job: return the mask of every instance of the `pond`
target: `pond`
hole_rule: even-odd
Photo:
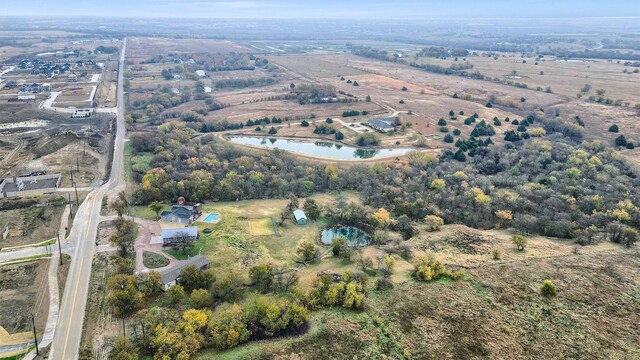
[[[347,245],[352,247],[359,246],[365,246],[369,244],[370,239],[369,235],[362,230],[358,228],[349,226],[341,226],[339,227],[327,228],[322,231],[321,239],[322,243],[329,245],[332,244],[334,238],[343,237],[347,239]]]
[[[231,142],[243,145],[257,146],[271,149],[275,148],[305,155],[338,160],[372,159],[393,156],[398,156],[406,154],[414,150],[410,148],[384,149],[361,149],[349,146],[326,141],[298,140],[243,136],[236,136],[228,138]]]

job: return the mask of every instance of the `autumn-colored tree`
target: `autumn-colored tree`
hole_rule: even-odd
[[[190,359],[201,349],[205,342],[205,335],[210,316],[210,312],[200,310],[190,309],[185,312],[179,321],[166,324],[160,324],[155,330],[155,336],[152,342],[154,349],[154,359],[161,360],[167,360],[171,359],[186,360]]]
[[[637,230],[633,228],[629,227],[625,227],[623,231],[622,239],[621,243],[628,248],[632,247],[640,238],[640,237]]]
[[[168,293],[168,297],[171,304],[175,306],[176,305],[183,300],[185,296],[185,292],[183,287],[181,285],[177,284],[170,287],[167,293]]]
[[[439,231],[444,224],[444,220],[441,218],[435,215],[427,215],[424,220],[425,220],[427,231],[433,232],[434,231]]]
[[[512,211],[508,210],[497,210],[495,213],[496,217],[500,220],[499,221],[496,225],[497,228],[501,228],[507,224],[513,219],[513,215]]]
[[[364,274],[361,278],[356,278],[353,273],[345,272],[342,276],[342,281],[335,283],[333,281],[333,276],[329,274],[324,274],[317,278],[312,289],[306,295],[309,306],[313,308],[319,308],[335,306],[341,306],[353,309],[361,309],[364,305],[364,285],[366,282]]]
[[[311,199],[307,199],[305,202],[304,207],[304,211],[309,220],[315,221],[320,217],[321,213],[320,207],[318,205],[315,200]]]
[[[383,260],[382,264],[383,266],[383,270],[382,272],[383,276],[390,276],[392,272],[395,262],[394,258],[390,255],[386,255]]]
[[[107,296],[107,301],[114,307],[116,315],[120,316],[134,312],[140,305],[142,299],[142,295],[138,290],[138,278],[134,275],[117,274],[108,279],[107,284],[107,288],[110,292]]]
[[[298,246],[296,250],[296,253],[302,257],[303,261],[314,261],[317,255],[317,250],[315,245],[312,241],[308,240],[305,240],[298,244]]]
[[[491,198],[487,195],[479,188],[475,187],[477,188],[472,188],[471,191],[474,195],[475,196],[474,198],[475,202],[477,205],[486,207],[487,206],[491,203]]]
[[[194,265],[188,265],[181,270],[180,275],[180,283],[184,290],[188,292],[197,289],[208,289],[215,280],[215,276],[213,274],[210,270],[202,270],[198,268]]]
[[[442,277],[447,277],[454,280],[460,279],[464,275],[464,271],[462,269],[454,271],[448,270],[441,261],[431,256],[422,256],[418,257],[414,265],[413,275],[416,279],[427,282],[438,279]]]
[[[545,280],[540,290],[542,295],[546,297],[552,297],[556,295],[557,291],[555,286],[551,280]]]
[[[138,360],[140,357],[138,349],[125,337],[118,337],[115,342],[114,347],[111,351],[108,356],[109,360]]]
[[[343,250],[347,243],[347,239],[341,236],[337,236],[339,237],[335,237],[332,241],[332,252],[334,256],[340,256]]]
[[[227,273],[213,284],[212,289],[213,297],[225,301],[234,302],[238,300],[243,291],[245,286],[244,282],[244,278],[240,276],[236,271],[232,271]]]
[[[502,221],[504,221],[504,222],[512,220],[513,218],[512,212],[509,210],[497,210],[495,213],[496,217]]]
[[[266,292],[270,291],[273,283],[273,266],[268,263],[252,266],[249,271],[249,277],[251,281],[258,290],[262,292]]]
[[[430,184],[430,188],[435,191],[439,192],[443,191],[446,185],[445,181],[442,179],[433,179]]]
[[[244,322],[242,308],[237,304],[233,304],[228,308],[219,312],[215,318],[211,322],[209,326],[209,334],[212,340],[213,346],[218,349],[229,349],[247,341],[250,337],[251,333]]]
[[[388,227],[391,221],[391,217],[389,213],[386,209],[382,208],[379,208],[372,216],[376,223],[376,227],[380,229],[384,229]]]
[[[346,285],[344,296],[343,306],[347,308],[354,309],[362,309],[364,302],[364,294],[362,290],[361,286],[354,281],[352,281]]]
[[[192,307],[196,309],[202,309],[211,307],[213,304],[213,300],[211,294],[207,290],[203,289],[197,289],[192,291],[189,301]]]
[[[527,239],[523,235],[517,234],[512,236],[512,241],[518,251],[524,251],[526,247],[527,243]]]
[[[156,271],[151,271],[145,274],[141,275],[140,274],[139,287],[143,294],[147,296],[154,296],[159,294],[164,290],[164,285],[161,279],[160,273]]]

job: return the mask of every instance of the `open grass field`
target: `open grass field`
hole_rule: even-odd
[[[17,40],[12,45],[0,46],[0,61],[5,61],[14,57],[23,56],[26,54],[33,54],[50,51],[60,50],[69,45],[68,36],[80,35],[77,33],[52,30],[49,31],[46,30],[42,31],[0,31],[0,40],[8,39]]]
[[[499,55],[497,60],[492,57],[482,56],[470,56],[465,59],[473,65],[473,69],[492,78],[497,77],[527,84],[529,88],[535,89],[539,87],[545,88],[549,85],[555,93],[574,98],[585,84],[591,84],[593,93],[597,88],[606,90],[605,96],[631,102],[632,104],[640,102],[640,74],[633,72],[634,68],[623,65],[624,61],[594,60],[562,60],[551,57],[538,60],[534,57],[524,57],[519,54],[508,53]],[[457,62],[453,59],[418,58],[417,62],[421,64],[435,64],[447,67],[453,64],[464,62],[460,57]],[[629,73],[624,73],[625,67]]]
[[[59,227],[62,213],[62,207],[48,206],[47,207],[18,209],[14,210],[6,210],[0,211],[0,231],[3,232],[8,228],[9,230],[7,239],[0,240],[0,248],[4,248],[23,245],[33,244],[53,238],[55,238]]]
[[[351,66],[349,61],[343,61],[344,57],[340,55],[294,56],[270,56],[269,60],[283,67],[288,70],[303,76],[308,79],[316,81],[320,81],[324,78],[336,77],[340,75],[344,77],[365,74],[365,72]]]
[[[249,219],[245,220],[247,221],[250,234],[255,236],[259,236],[276,235],[275,232],[278,229],[274,229],[274,220],[270,217],[264,217],[266,218]]]
[[[483,241],[468,248],[461,243],[454,233],[469,230],[453,226],[436,233],[423,233],[410,244],[419,253],[421,248],[427,248],[449,265],[466,267],[466,277],[455,282],[444,280],[426,284],[416,282],[408,276],[411,267],[395,265],[394,270],[405,278],[394,278],[395,289],[383,291],[369,290],[365,311],[355,312],[333,309],[312,313],[310,330],[302,336],[255,342],[226,352],[209,351],[201,354],[199,359],[253,359],[276,358],[316,359],[328,356],[337,359],[356,357],[360,358],[473,359],[606,358],[631,359],[640,354],[638,324],[640,283],[636,274],[640,260],[639,253],[606,244],[583,248],[576,254],[570,252],[572,244],[542,237],[529,239],[530,247],[523,253],[516,253],[509,244],[502,242],[508,231],[475,232]],[[552,299],[541,296],[539,290],[544,279],[552,279],[558,288],[558,295]],[[491,256],[481,251],[482,247],[503,249],[504,258],[492,261]],[[476,262],[460,256],[477,246]],[[341,261],[333,265],[330,259],[321,261],[339,272]],[[458,254],[448,258],[447,253]]]
[[[285,117],[305,119],[311,119],[314,115],[318,120],[323,120],[329,117],[340,117],[344,111],[348,111],[356,109],[360,111],[367,111],[371,114],[385,114],[385,109],[374,103],[368,103],[364,102],[349,104],[321,104],[301,105],[296,102],[288,100],[279,100],[275,101],[270,101],[240,104],[209,113],[206,118],[213,120],[221,120],[225,119],[231,122],[246,122],[247,120],[265,117]],[[240,101],[245,95],[238,94],[233,96],[227,95],[220,99],[232,101]],[[247,96],[255,96],[255,94]]]
[[[177,249],[165,248],[165,252],[180,260],[199,254],[207,256],[211,262],[211,267],[223,273],[234,270],[243,273],[248,272],[248,268],[256,264],[266,262],[294,268],[297,257],[295,251],[299,241],[312,240],[320,245],[319,240],[321,231],[326,223],[323,219],[303,226],[296,225],[292,218],[285,221],[282,226],[278,226],[278,235],[274,234],[271,218],[276,219],[276,225],[279,221],[280,215],[288,200],[274,199],[272,200],[259,200],[206,204],[202,207],[204,213],[221,213],[221,220],[217,225],[200,222],[194,223],[199,229],[200,238],[190,252],[186,254]],[[357,201],[357,194],[347,193],[319,194],[312,197],[321,205],[327,206],[343,198],[349,201]],[[322,262],[300,271],[301,281],[309,286],[316,272],[327,266]],[[155,220],[155,214],[146,208],[136,207],[135,216]],[[353,268],[355,264],[341,264],[340,267]],[[207,234],[202,231],[206,228],[212,228],[212,232]]]

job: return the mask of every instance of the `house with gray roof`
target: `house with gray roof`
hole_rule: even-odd
[[[198,255],[183,261],[180,261],[179,263],[172,267],[160,270],[160,276],[162,281],[164,285],[164,291],[168,290],[172,286],[180,283],[180,274],[183,269],[189,265],[193,265],[197,268],[201,270],[205,270],[209,268],[210,263],[208,259],[202,255]]]
[[[163,211],[161,214],[161,220],[167,222],[171,222],[185,224],[189,224],[193,219],[194,213],[195,215],[195,210],[193,206],[185,205],[173,205],[171,211]]]
[[[386,118],[378,118],[372,119],[367,122],[367,125],[376,130],[385,133],[394,130],[396,126],[399,126],[400,124],[399,118],[395,117],[388,117]]]

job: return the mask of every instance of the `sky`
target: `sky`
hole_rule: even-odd
[[[594,17],[630,17],[640,16],[640,0],[445,0],[398,0],[394,1],[336,0],[311,1],[301,0],[100,0],[0,0],[1,15],[16,16],[74,16],[181,17],[240,18],[310,18],[401,19],[466,18],[556,18]]]

